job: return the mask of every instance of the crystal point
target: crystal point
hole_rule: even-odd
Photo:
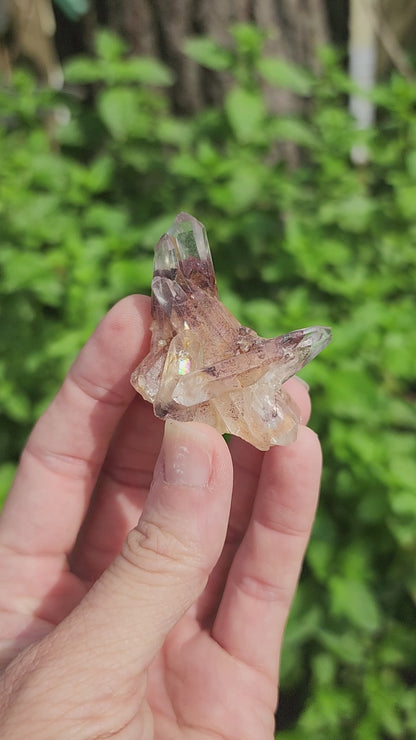
[[[253,330],[241,325],[219,300],[214,270],[205,228],[197,219],[185,213],[180,213],[167,233],[162,236],[155,248],[154,275],[152,283],[152,339],[150,352],[132,374],[131,381],[135,389],[154,406],[155,416],[183,421],[200,421],[214,426],[222,433],[229,432],[242,438],[263,451],[273,445],[289,444],[296,439],[299,415],[296,405],[282,385],[327,346],[331,338],[331,329],[318,326],[297,330],[273,339],[262,339]]]

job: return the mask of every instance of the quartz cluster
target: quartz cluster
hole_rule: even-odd
[[[300,411],[282,385],[326,346],[331,338],[331,329],[318,326],[297,330],[272,339],[261,338],[251,329],[241,325],[219,300],[214,270],[205,228],[198,220],[186,213],[180,213],[167,233],[162,236],[155,249],[154,274],[152,285],[152,338],[150,352],[132,374],[131,384],[144,398],[153,404],[155,415],[162,419],[170,418],[182,421],[198,421],[213,425],[218,431],[239,436],[261,450],[267,450],[272,445],[284,445],[295,441]]]

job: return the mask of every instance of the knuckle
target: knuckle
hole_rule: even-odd
[[[268,603],[279,604],[286,610],[288,610],[292,601],[294,589],[270,581],[253,575],[245,574],[241,579],[238,585],[239,589],[243,594],[252,598],[259,602],[264,602]]]
[[[134,529],[129,532],[122,548],[121,554],[124,559],[134,566],[151,573],[170,572],[174,569],[183,568],[196,568],[198,564],[198,558],[194,548],[178,536],[152,521],[142,519]]]
[[[82,373],[81,369],[75,364],[67,376],[68,385],[71,381],[76,389],[86,396],[89,399],[93,401],[104,401],[108,406],[121,407],[125,406],[125,399],[122,393],[116,388],[106,384],[101,385],[97,383],[86,374]]]

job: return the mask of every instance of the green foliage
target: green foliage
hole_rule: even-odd
[[[208,37],[195,37],[186,39],[184,50],[188,56],[202,66],[212,70],[226,70],[231,68],[233,63],[233,57],[230,52]]]
[[[334,343],[304,371],[314,402],[312,425],[321,435],[325,458],[322,500],[283,649],[281,686],[282,738],[410,738],[416,735],[414,610],[416,598],[414,563],[416,547],[416,372],[415,287],[416,271],[416,85],[396,75],[374,92],[380,118],[376,129],[356,133],[345,107],[345,94],[351,85],[333,51],[322,51],[323,72],[317,79],[295,66],[261,56],[263,34],[246,24],[233,28],[230,48],[220,50],[210,39],[189,40],[186,51],[202,66],[226,71],[234,79],[222,108],[204,111],[192,118],[179,118],[170,113],[167,90],[173,75],[155,60],[125,57],[125,43],[105,32],[97,38],[95,58],[71,60],[66,71],[67,81],[93,85],[92,103],[38,89],[28,75],[17,71],[10,86],[0,88],[0,309],[3,319],[0,337],[0,487],[4,496],[27,432],[56,389],[75,354],[109,306],[130,291],[149,291],[153,246],[179,210],[189,210],[208,227],[222,298],[244,323],[269,336],[314,323],[333,325]],[[309,97],[308,115],[277,118],[268,112],[261,81]],[[366,145],[371,162],[364,169],[352,166],[349,155],[353,145]],[[303,149],[302,164],[292,170],[281,155],[295,144]]]
[[[276,57],[264,57],[259,59],[258,66],[259,72],[266,81],[273,85],[291,90],[299,95],[304,96],[308,95],[312,92],[314,80],[311,75],[304,70],[295,65]]]

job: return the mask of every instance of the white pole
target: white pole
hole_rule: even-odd
[[[349,45],[349,72],[351,80],[362,90],[363,96],[358,93],[350,95],[349,107],[359,129],[368,129],[373,125],[375,118],[375,108],[368,95],[374,86],[376,78],[377,48],[376,22],[378,7],[378,0],[350,0]],[[351,152],[352,161],[356,164],[366,164],[368,160],[368,153],[365,146],[354,146]]]

